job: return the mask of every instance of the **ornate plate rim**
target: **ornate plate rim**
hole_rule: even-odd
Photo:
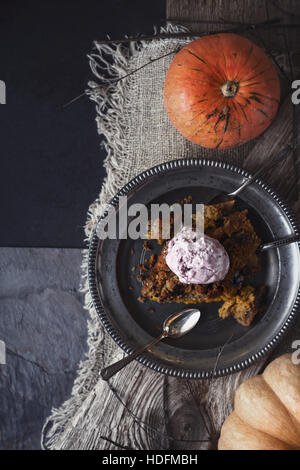
[[[167,375],[179,378],[192,379],[208,379],[212,377],[220,377],[235,373],[245,369],[250,366],[273,349],[294,321],[300,305],[300,285],[296,297],[290,313],[284,324],[273,339],[266,345],[258,351],[252,354],[245,360],[229,367],[216,369],[209,372],[184,370],[160,364],[152,360],[145,356],[139,356],[136,360],[145,366],[157,372]],[[106,216],[109,206],[117,206],[119,197],[127,194],[134,188],[151,176],[177,168],[183,168],[195,166],[200,167],[213,167],[222,169],[232,171],[239,175],[247,177],[251,177],[251,173],[239,167],[226,162],[200,158],[183,158],[159,164],[139,174],[122,187],[118,193],[111,199],[104,210],[100,220]],[[120,336],[117,330],[113,327],[108,318],[105,311],[98,291],[96,262],[98,253],[99,243],[95,228],[92,233],[89,246],[88,257],[88,281],[89,289],[94,307],[99,318],[103,326],[117,344],[128,354],[133,351]],[[296,234],[300,233],[300,226],[296,216],[281,196],[267,184],[258,178],[254,181],[271,196],[283,211]]]

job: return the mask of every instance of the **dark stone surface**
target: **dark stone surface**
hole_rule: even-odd
[[[56,407],[69,397],[79,361],[84,358],[84,354],[87,348],[86,342],[87,332],[87,312],[83,309],[82,296],[79,292],[82,252],[75,249],[36,249],[0,248],[0,339],[6,343],[6,365],[0,365],[0,449],[40,449],[40,437],[42,426],[52,407]]]
[[[63,109],[64,104],[82,93],[93,76],[86,56],[92,51],[93,40],[106,38],[106,33],[116,38],[141,32],[152,33],[153,27],[165,14],[165,2],[161,0],[142,1],[138,0],[91,0],[87,2],[80,0],[14,0],[3,0],[1,4],[0,26],[1,62],[0,80],[5,80],[7,93],[7,104],[0,106],[1,163],[0,178],[0,190],[2,218],[0,237],[0,246],[67,247],[83,247],[83,231],[88,207],[98,196],[105,173],[102,163],[106,153],[100,146],[101,138],[97,135],[95,105],[86,97]]]
[[[94,103],[85,98],[63,109],[62,105],[81,93],[92,76],[86,55],[90,53],[95,39],[103,39],[108,34],[117,39],[127,34],[152,33],[154,24],[158,24],[165,15],[165,1],[141,2],[137,0],[91,0],[87,3],[82,0],[29,0],[25,3],[20,0],[7,0],[1,3],[0,38],[2,46],[0,79],[6,82],[6,104],[0,106],[1,152],[0,188],[2,222],[0,236],[0,247],[83,247],[83,228],[88,207],[98,195],[105,173],[102,164],[105,154],[96,128]],[[81,252],[75,249],[0,248],[0,340],[6,343],[6,365],[0,365],[0,449],[36,449],[40,447],[41,428],[52,407],[61,405],[70,394],[76,371],[86,349],[87,315],[82,306],[82,297],[79,292]]]
[[[70,395],[79,361],[83,359],[87,348],[86,342],[87,330],[87,314],[82,305],[83,299],[79,291],[82,255],[81,250],[71,249],[56,249],[0,248],[0,339],[6,343],[6,365],[0,365],[0,449],[39,449],[41,429],[53,406],[58,408]],[[273,352],[272,358],[287,351],[291,351],[292,342],[300,339],[300,316],[277,349]]]

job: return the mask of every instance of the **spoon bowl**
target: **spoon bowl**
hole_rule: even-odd
[[[201,314],[198,309],[186,309],[178,313],[171,314],[164,322],[161,335],[142,348],[122,359],[101,370],[100,374],[103,380],[107,380],[118,372],[142,353],[150,348],[165,338],[180,338],[192,330],[199,320]]]
[[[198,322],[200,318],[201,314],[199,310],[190,308],[192,309],[187,309],[175,314],[170,315],[165,321],[163,327],[163,331],[166,335],[163,337],[176,338],[180,338],[194,328],[194,327]]]

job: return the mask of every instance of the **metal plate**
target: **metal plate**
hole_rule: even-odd
[[[295,243],[278,249],[269,250],[261,254],[262,272],[250,281],[254,285],[265,285],[267,310],[263,315],[257,316],[250,327],[242,327],[234,319],[223,320],[218,317],[218,303],[199,304],[202,315],[198,325],[187,335],[180,339],[163,341],[151,351],[138,358],[139,362],[161,373],[184,378],[206,378],[226,375],[246,368],[272,348],[279,340],[295,317],[299,303],[300,267],[299,245]],[[129,353],[144,345],[160,333],[164,319],[170,314],[185,309],[184,304],[160,304],[153,302],[140,303],[137,299],[140,294],[140,285],[131,269],[139,263],[142,250],[143,240],[99,240],[94,231],[89,250],[89,286],[95,308],[105,328],[120,347]],[[126,185],[110,203],[117,208],[120,195],[128,195],[128,204],[138,203],[173,203],[191,194],[198,203],[205,203],[221,191],[229,192],[237,188],[249,173],[231,165],[210,160],[194,159],[182,159],[157,166],[139,175]],[[258,179],[245,189],[237,203],[237,208],[247,208],[254,227],[263,242],[297,233],[299,228],[295,217],[277,194],[262,181]],[[154,307],[154,312],[149,312],[149,307]],[[221,348],[222,353],[217,361]]]

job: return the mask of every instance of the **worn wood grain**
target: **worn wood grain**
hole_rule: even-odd
[[[299,138],[300,126],[299,113],[300,109],[296,108],[292,103],[290,93],[282,103],[277,116],[275,120],[266,132],[257,140],[256,144],[250,152],[244,162],[244,167],[252,171],[263,165],[268,165],[268,160],[272,161],[272,157],[274,158],[282,149],[289,148],[287,157],[278,166],[265,174],[264,178],[270,184],[292,205],[297,209],[297,205],[299,201],[299,173],[300,169],[299,148]],[[294,143],[297,148],[293,149],[293,133],[296,132],[296,138]],[[295,111],[296,120],[293,126],[293,111]]]
[[[81,409],[75,414],[71,425],[60,435],[55,447],[61,449],[113,449],[122,446],[134,449],[210,449],[216,447],[216,437],[226,416],[232,411],[234,394],[239,384],[251,376],[259,372],[269,358],[265,357],[245,371],[209,382],[200,380],[188,381],[160,375],[142,367],[139,363],[131,364],[111,380],[110,385],[100,380],[88,397],[89,403],[84,405],[84,409],[88,410],[88,415],[83,415]],[[262,0],[167,0],[167,19],[172,19],[197,30],[212,31],[228,29],[232,23],[248,22],[255,23],[278,16],[286,22],[294,21],[300,13],[300,2],[296,0],[276,0],[275,2]],[[263,165],[288,143],[292,144],[293,130],[293,109],[289,96],[282,103],[276,120],[270,128],[256,140],[232,151],[211,153],[211,157],[237,163],[252,171],[259,165]],[[253,30],[247,33],[249,37],[267,50],[274,58],[282,70],[281,74],[283,97],[288,93],[292,76],[298,73],[297,59],[300,55],[300,49],[297,29],[274,30],[257,34]],[[297,166],[299,158],[296,151],[271,174],[266,175],[266,180],[271,182],[294,206],[300,215]],[[102,365],[106,365],[120,358],[124,355],[106,334],[103,343]],[[280,353],[289,349],[293,336],[300,329],[299,324],[281,345]],[[99,415],[99,404],[94,400],[101,395],[103,412]],[[207,20],[208,24],[198,24],[197,20]],[[211,22],[224,20],[224,24],[212,24]],[[293,69],[289,66],[293,60]]]
[[[243,158],[243,149],[240,153],[243,159],[240,164],[253,172],[260,165],[264,165],[277,153],[288,144],[297,144],[293,136],[298,135],[299,129],[298,111],[292,104],[290,94],[290,81],[296,77],[299,72],[299,29],[282,29],[246,33],[248,37],[266,50],[280,68],[282,94],[287,95],[282,101],[277,118],[270,128],[253,143],[252,149],[248,148],[247,157]],[[190,28],[208,32],[222,30],[230,28],[230,22],[241,22],[256,23],[279,16],[283,22],[290,22],[300,11],[300,3],[294,0],[273,2],[261,0],[216,0],[212,1],[182,0],[167,0],[167,18],[186,24]],[[239,384],[249,377],[257,373],[267,359],[266,357],[259,363],[240,373],[214,381],[210,388],[204,381],[196,381],[193,386],[193,396],[199,404],[205,402],[215,428],[219,430],[225,417],[231,412],[235,392]],[[291,203],[300,217],[299,206],[299,152],[297,147],[283,163],[270,174],[266,174],[265,178]],[[174,398],[173,403],[177,404],[177,411],[173,416],[173,428],[179,430],[184,428],[184,423],[188,422],[188,411],[191,400],[186,398],[186,390],[184,384],[177,380],[168,381],[174,390]],[[205,19],[211,21],[224,21],[224,24],[201,24],[196,21]],[[201,423],[202,435],[206,434],[205,426]],[[293,112],[298,119],[293,126]],[[197,429],[192,420],[191,429]],[[281,9],[293,14],[284,14]],[[181,413],[178,409],[181,402]]]

